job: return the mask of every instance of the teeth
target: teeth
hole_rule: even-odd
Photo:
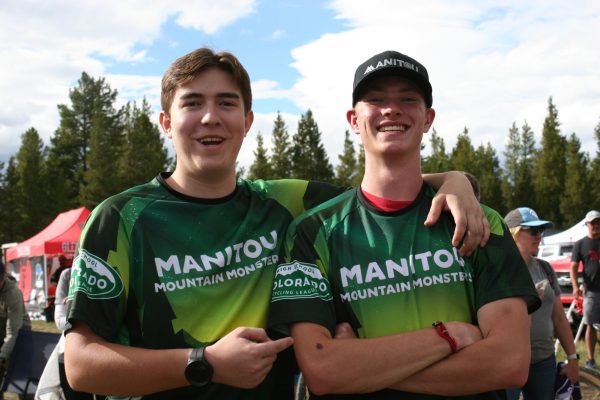
[[[379,129],[379,130],[384,132],[391,131],[401,131],[403,132],[407,130],[407,126],[405,125],[394,125],[392,126],[384,126]]]
[[[223,140],[224,139],[211,137],[207,137],[205,138],[200,139],[200,142],[203,144],[211,145],[212,144],[218,144],[222,142]]]

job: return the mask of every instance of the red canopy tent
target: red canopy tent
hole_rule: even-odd
[[[44,229],[30,238],[7,250],[6,257],[8,269],[18,281],[27,305],[36,305],[44,307],[48,298],[54,295],[53,291],[49,291],[48,279],[50,275],[58,266],[58,258],[63,255],[68,259],[72,259],[84,224],[91,212],[86,208],[82,207],[61,213]]]

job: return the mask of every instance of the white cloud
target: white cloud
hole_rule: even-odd
[[[285,31],[281,29],[276,29],[276,30],[272,32],[269,38],[271,40],[276,40],[281,38],[284,37],[285,33]]]
[[[17,138],[33,125],[46,143],[59,124],[56,104],[69,104],[68,97],[69,88],[73,87],[83,70],[93,76],[106,76],[107,63],[116,62],[143,63],[148,61],[144,47],[157,40],[162,33],[161,29],[169,17],[176,17],[177,24],[212,33],[251,13],[255,5],[255,0],[224,0],[217,2],[210,0],[155,0],[150,2],[143,0],[124,0],[116,1],[94,0],[58,0],[49,2],[29,0],[4,0],[0,9],[0,70],[4,76],[0,83],[0,102],[3,106],[0,116],[0,160],[5,161],[17,152],[20,142]],[[123,95],[120,101],[136,98],[140,99],[145,93],[157,93],[157,78],[111,76],[106,79]]]
[[[499,153],[504,149],[506,133],[514,121],[520,127],[526,119],[533,129],[539,143],[548,97],[552,96],[559,113],[563,134],[577,133],[585,150],[595,153],[593,130],[600,120],[600,53],[596,42],[600,34],[600,2],[593,0],[565,1],[495,0],[425,0],[414,3],[372,0],[367,3],[350,0],[334,0],[328,5],[347,28],[340,32],[327,33],[328,26],[322,26],[323,35],[291,50],[293,65],[300,77],[292,86],[267,79],[252,82],[255,99],[288,99],[302,110],[311,109],[323,134],[323,139],[332,162],[336,163],[347,127],[345,113],[351,102],[351,89],[355,66],[377,52],[392,48],[410,54],[428,67],[434,90],[434,106],[437,112],[435,128],[444,139],[448,150],[454,145],[456,136],[467,125],[474,145],[490,141]],[[111,62],[125,62],[135,65],[157,63],[146,54],[148,46],[160,39],[173,46],[182,38],[165,37],[164,27],[170,17],[180,25],[207,33],[216,33],[236,20],[253,17],[256,0],[157,0],[87,1],[61,0],[43,2],[28,0],[5,0],[0,11],[0,70],[4,77],[0,82],[0,160],[5,161],[18,150],[20,135],[34,125],[46,142],[58,125],[57,104],[69,104],[68,93],[84,70],[94,77],[103,76],[120,94],[119,102],[145,97],[158,109],[160,71],[153,76],[107,74]],[[268,146],[275,114],[258,114],[239,159],[243,165],[251,165],[257,132],[261,131]],[[283,115],[291,133],[295,131],[299,115]],[[268,59],[268,68],[289,68]],[[276,25],[266,30],[280,36]],[[285,30],[286,39],[294,34]],[[257,45],[248,38],[248,46]]]
[[[311,108],[322,130],[328,133],[323,139],[332,158],[342,150],[343,132],[346,128],[345,111],[350,105],[352,81],[355,67],[372,55],[387,49],[394,49],[412,56],[420,61],[428,68],[434,90],[434,106],[437,112],[435,128],[444,139],[448,151],[454,145],[457,134],[468,126],[473,145],[492,143],[500,156],[504,148],[506,133],[514,121],[520,127],[526,119],[533,129],[539,144],[548,99],[551,95],[559,113],[563,134],[577,133],[585,150],[596,149],[592,131],[600,120],[600,75],[597,39],[600,35],[600,2],[565,3],[557,0],[541,2],[527,1],[426,1],[411,3],[380,0],[369,1],[368,10],[363,3],[349,0],[338,0],[331,3],[339,18],[344,19],[349,28],[343,32],[327,34],[292,51],[293,65],[301,76],[295,85],[292,98],[302,109]]]

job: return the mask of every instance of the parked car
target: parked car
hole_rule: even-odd
[[[581,321],[583,313],[582,302],[582,298],[579,299],[574,306],[573,312],[567,313],[574,301],[572,285],[571,286],[570,272],[571,260],[570,256],[564,256],[548,260],[547,260],[553,268],[556,273],[561,292],[561,300],[569,321],[574,329],[577,329]],[[578,279],[580,286],[583,282],[583,279],[580,273]]]

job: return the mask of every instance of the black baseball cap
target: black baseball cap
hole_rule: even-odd
[[[414,82],[421,90],[428,108],[432,107],[432,87],[429,81],[428,73],[425,67],[420,63],[414,59],[399,52],[388,50],[376,55],[359,65],[355,73],[352,97],[352,104],[355,105],[359,99],[365,86],[375,78],[386,75],[395,75],[404,77]]]

